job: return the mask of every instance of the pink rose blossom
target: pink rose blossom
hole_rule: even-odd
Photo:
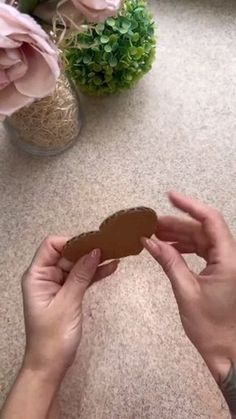
[[[3,119],[25,106],[31,104],[34,100],[42,98],[50,94],[54,91],[56,85],[56,81],[59,76],[60,72],[58,61],[58,51],[42,28],[38,25],[34,19],[27,15],[21,13],[12,6],[3,3],[0,1],[0,119]]]
[[[72,0],[73,3],[77,10],[80,11],[87,20],[91,22],[99,22],[103,21],[108,17],[116,15],[121,6],[122,1],[120,0]]]

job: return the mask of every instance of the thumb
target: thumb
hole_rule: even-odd
[[[86,290],[90,284],[93,279],[101,259],[101,252],[98,248],[89,253],[89,254],[84,256],[75,264],[67,278],[65,283],[62,289],[65,294],[70,296],[70,298],[74,297],[77,301],[82,299]]]
[[[150,239],[143,238],[142,242],[145,248],[162,267],[167,276],[170,280],[171,284],[176,295],[182,295],[192,291],[196,283],[196,279],[192,273],[189,269],[184,259],[180,253],[171,245],[166,243],[159,240],[155,236]]]

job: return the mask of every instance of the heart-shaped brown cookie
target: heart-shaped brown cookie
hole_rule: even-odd
[[[157,231],[157,216],[154,210],[144,207],[138,207],[120,211],[107,218],[101,225],[98,231],[84,233],[68,241],[63,249],[62,256],[71,262],[75,262],[81,257],[93,250],[98,248],[101,249],[102,254],[101,261],[113,259],[119,259],[131,255],[138,255],[143,249],[141,242],[141,237],[149,237]]]

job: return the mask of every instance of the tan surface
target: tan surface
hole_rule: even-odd
[[[124,207],[146,205],[154,208],[158,213],[168,213],[170,209],[165,197],[166,190],[173,188],[195,195],[216,206],[224,212],[231,226],[236,229],[236,166],[235,162],[236,144],[235,140],[236,124],[236,42],[236,1],[153,0],[152,5],[159,22],[159,53],[153,70],[132,92],[112,98],[84,100],[85,121],[83,132],[77,145],[67,153],[56,158],[41,160],[24,155],[10,145],[1,133],[0,150],[0,229],[1,233],[0,266],[1,275],[0,286],[0,374],[1,394],[4,395],[16,372],[21,360],[24,338],[20,289],[20,275],[30,261],[33,251],[43,237],[50,232],[74,235],[84,230],[93,230],[107,215]],[[180,325],[176,306],[168,281],[147,254],[143,253],[140,257],[122,261],[118,275],[95,286],[87,293],[84,305],[85,320],[83,340],[77,361],[67,378],[62,390],[63,418],[101,419],[157,419],[228,418],[218,391],[199,356],[185,337]],[[200,269],[200,263],[192,259],[193,267]]]

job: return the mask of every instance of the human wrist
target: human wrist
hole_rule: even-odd
[[[56,392],[57,390],[60,386],[62,380],[49,370],[45,369],[36,369],[33,365],[28,363],[24,361],[20,370],[20,376],[24,376],[25,378],[30,380],[32,378],[38,386],[45,386],[50,389],[52,393]]]
[[[203,357],[213,377],[217,383],[218,385],[226,379],[229,373],[232,364],[236,364],[236,357],[229,358],[225,356],[212,356],[208,357],[204,356]]]
[[[57,389],[60,385],[63,379],[66,372],[66,369],[61,366],[59,360],[57,366],[55,362],[49,363],[51,362],[42,362],[29,351],[26,351],[23,360],[21,369],[21,373],[29,375],[34,373],[39,382],[46,383],[53,389],[53,388]]]
[[[236,418],[236,363],[232,363],[229,370],[227,375],[224,380],[219,383],[219,386],[226,401],[228,405],[231,415],[232,418]]]
[[[23,362],[22,366],[18,374],[15,382],[1,412],[1,418],[6,419],[10,418],[15,419],[28,418],[35,419],[48,417],[48,414],[54,401],[60,386],[60,382],[51,378],[53,377],[45,371],[47,370],[34,370],[27,363]]]
[[[224,357],[226,358],[220,358],[216,359],[206,360],[207,365],[219,387],[226,401],[230,411],[232,419],[236,419],[236,357],[232,357],[231,359]]]

